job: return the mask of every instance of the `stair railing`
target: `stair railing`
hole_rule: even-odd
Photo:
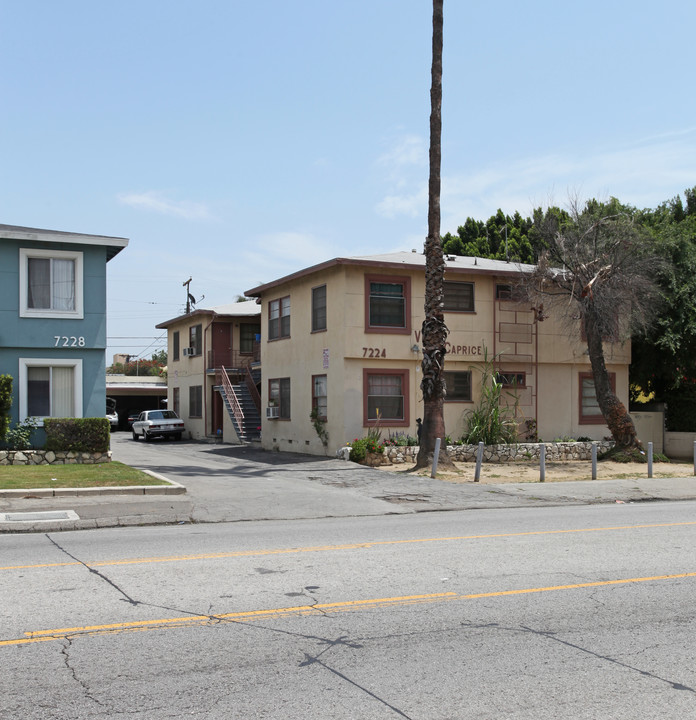
[[[245,375],[245,381],[250,394],[258,412],[260,417],[261,413],[261,398],[259,392],[257,388],[250,370],[251,369],[247,365]]]
[[[224,391],[227,398],[234,417],[237,424],[238,432],[243,435],[244,414],[228,375],[224,367],[222,367],[220,374]]]

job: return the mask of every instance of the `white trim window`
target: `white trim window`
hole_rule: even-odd
[[[65,360],[57,359],[19,358],[19,399],[20,421],[24,421],[29,417],[40,419],[47,417],[82,417],[82,360],[76,359]]]
[[[83,254],[79,252],[21,248],[19,269],[20,283],[20,317],[83,318]]]

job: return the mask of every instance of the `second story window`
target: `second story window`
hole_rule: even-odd
[[[172,340],[173,348],[172,347],[173,355],[173,360],[176,361],[180,359],[180,335],[179,331],[174,331]]]
[[[82,253],[74,252],[32,249],[20,249],[20,315],[24,317],[44,317],[83,318]]]
[[[470,312],[474,311],[474,283],[468,282],[457,282],[443,281],[444,297],[444,304],[443,309],[446,311],[466,311]]]
[[[327,303],[326,284],[312,289],[312,302],[311,331],[314,332],[322,331],[327,329]]]
[[[375,332],[410,333],[410,279],[406,278],[366,276],[366,332]]]
[[[271,340],[288,337],[290,336],[290,297],[286,296],[269,302],[269,321],[268,338]]]
[[[243,322],[240,326],[240,354],[253,354],[255,345],[260,334],[260,326]]]
[[[202,355],[202,323],[189,328],[189,346],[193,351],[193,355]]]

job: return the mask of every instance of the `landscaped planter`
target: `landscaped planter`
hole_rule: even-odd
[[[0,465],[20,465],[81,464],[98,464],[111,462],[111,451],[90,453],[86,452],[34,450],[0,450]]]

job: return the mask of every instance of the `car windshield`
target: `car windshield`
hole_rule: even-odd
[[[152,411],[148,413],[148,419],[152,420],[159,419],[176,419],[178,417],[174,411],[168,410],[161,410],[157,411]]]

